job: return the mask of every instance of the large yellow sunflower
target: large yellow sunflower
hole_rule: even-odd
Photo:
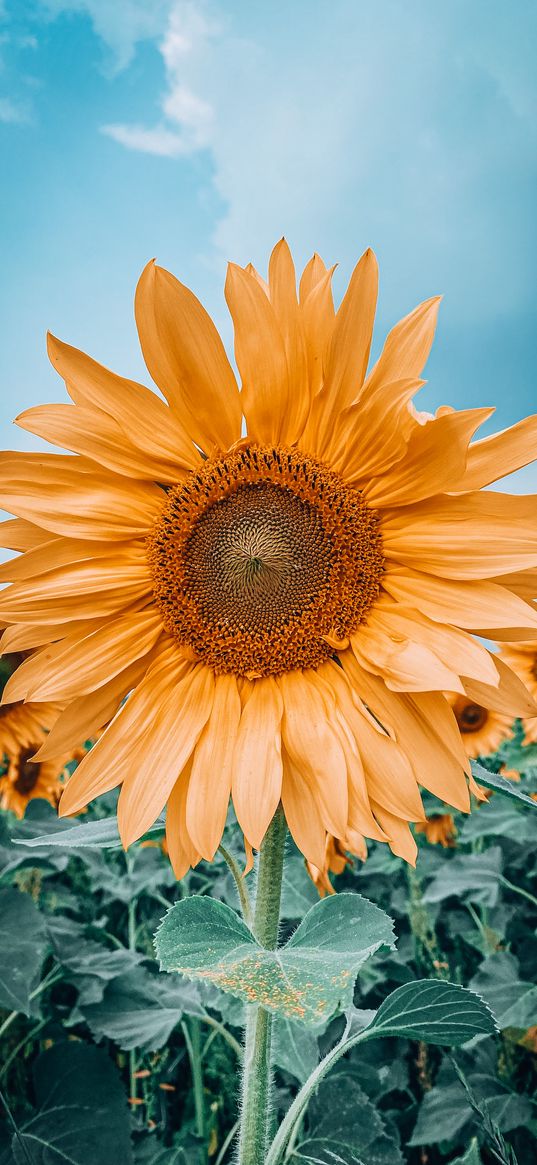
[[[424,819],[419,784],[460,810],[469,810],[469,764],[452,709],[442,692],[458,692],[509,715],[537,713],[521,681],[471,634],[508,628],[537,633],[537,611],[515,591],[520,573],[537,568],[537,500],[479,490],[532,459],[537,451],[537,417],[471,445],[472,436],[492,410],[449,411],[425,420],[407,407],[419,387],[435,329],[438,298],[427,300],[394,327],[376,364],[367,371],[377,293],[377,263],[370,250],[361,257],[338,311],[334,312],[330,272],[316,255],[303,272],[297,297],[292,257],[283,239],[271,254],[268,284],[252,269],[230,265],[226,286],[242,392],[215,327],[194,294],[153,262],[143,272],[136,295],[136,316],[145,363],[164,398],[107,370],[82,353],[51,337],[50,358],[67,385],[73,404],[38,406],[20,416],[17,423],[73,454],[6,453],[1,456],[2,503],[16,518],[5,523],[7,544],[24,552],[0,571],[13,584],[0,595],[5,650],[34,650],[7,684],[6,699],[60,700],[65,706],[38,756],[50,759],[115,717],[67,786],[60,812],[71,813],[101,793],[121,784],[117,818],[125,846],[141,836],[166,805],[169,854],[178,877],[201,857],[211,860],[221,839],[230,795],[247,844],[258,848],[281,799],[295,843],[316,867],[324,868],[327,833],[359,850],[359,835],[388,842],[394,852],[414,862],[416,849],[408,823]]]
[[[489,755],[496,751],[502,742],[512,737],[513,715],[492,710],[465,695],[448,693],[447,697],[452,707],[467,755],[472,758]]]

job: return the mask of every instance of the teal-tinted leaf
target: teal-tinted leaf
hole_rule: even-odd
[[[537,810],[537,802],[534,801],[518,787],[518,782],[507,779],[499,774],[491,772],[483,767],[477,762],[471,761],[473,775],[477,782],[486,788],[523,802],[528,809]]]
[[[419,1112],[417,1121],[409,1145],[436,1144],[444,1140],[456,1138],[470,1121],[474,1119],[474,1114],[462,1085],[458,1081],[448,1085],[437,1085],[425,1094]],[[497,1078],[485,1074],[473,1073],[468,1078],[472,1092],[481,1107],[485,1107],[492,1120],[503,1133],[524,1125],[532,1116],[532,1106],[529,1097],[509,1091]]]
[[[494,1011],[499,1027],[503,1030],[509,1027],[525,1029],[537,1023],[537,986],[529,982],[521,981],[518,968],[518,960],[511,954],[505,951],[499,951],[488,957],[482,964],[469,985],[486,1000]]]
[[[436,1144],[440,1142],[455,1139],[474,1116],[461,1085],[457,1083],[434,1087],[425,1093],[419,1110],[416,1124],[409,1142],[410,1146]]]
[[[308,1133],[291,1159],[306,1165],[403,1165],[403,1158],[399,1146],[388,1130],[383,1116],[350,1074],[341,1072],[332,1075],[324,1081],[311,1101],[308,1112]]]
[[[480,854],[458,855],[443,864],[427,888],[423,896],[424,903],[440,902],[453,895],[463,897],[467,900],[491,906],[497,904],[502,868],[502,850],[498,847],[492,847]]]
[[[318,1039],[314,1032],[303,1024],[295,1023],[282,1016],[277,1016],[275,1022],[272,1035],[273,1061],[275,1066],[287,1072],[302,1084],[306,1081],[319,1062]]]
[[[12,1141],[12,1152],[17,1165],[68,1165],[93,1165],[97,1162],[112,1162],[116,1165],[133,1165],[130,1135],[130,1119],[124,1091],[117,1070],[107,1055],[99,1049],[87,1046],[80,1042],[65,1041],[56,1044],[38,1058],[34,1066],[34,1083],[38,1113],[21,1127],[22,1146],[16,1137]]]
[[[79,997],[79,1005],[95,1003],[101,999],[107,983],[118,976],[123,975],[134,967],[143,959],[143,955],[135,951],[118,948],[110,949],[99,942],[86,938],[84,926],[65,917],[53,916],[47,920],[47,928],[56,957],[66,973],[64,978],[78,989]]]
[[[536,833],[535,819],[524,810],[517,801],[499,797],[482,805],[467,818],[462,829],[459,834],[459,840],[463,845],[468,844],[478,839],[491,836],[498,837],[507,837],[519,844],[526,844],[534,838]]]
[[[452,1161],[451,1165],[482,1165],[482,1160],[479,1149],[479,1145],[477,1139],[473,1138],[467,1150],[462,1157],[459,1157]]]
[[[117,816],[76,824],[58,821],[56,831],[46,834],[40,833],[33,836],[15,839],[16,844],[32,848],[37,847],[68,849],[87,848],[121,848],[121,842],[118,831]],[[165,823],[160,819],[146,831],[147,835],[162,831]]]
[[[378,908],[356,894],[341,894],[317,902],[304,918],[288,942],[276,951],[266,950],[260,946],[242,920],[228,907],[207,897],[193,897],[182,900],[169,911],[156,935],[156,949],[162,968],[206,981],[248,1002],[255,1002],[290,1019],[316,1024],[333,1014],[342,1002],[349,1006],[356,975],[361,964],[383,944],[393,946],[393,922]]]
[[[281,918],[299,920],[320,898],[312,880],[308,875],[303,857],[297,853],[291,853],[286,859],[284,867],[282,886]]]
[[[169,976],[153,974],[140,966],[133,971],[114,979],[106,988],[101,1002],[87,1006],[82,1011],[95,1039],[106,1037],[113,1040],[122,1049],[129,1050],[135,1047],[145,1051],[154,1051],[165,1044],[184,1013],[201,1015],[205,1014],[198,997],[195,984],[173,980]]]
[[[441,980],[416,980],[403,985],[390,994],[380,1006],[368,1031],[374,1031],[378,1034],[400,1036],[446,1046],[459,1046],[477,1035],[493,1034],[496,1030],[494,1018],[487,1004],[475,992]]]
[[[30,1014],[30,992],[36,986],[46,947],[46,934],[44,921],[30,896],[11,888],[0,889],[0,923],[2,940],[0,947],[0,1007]]]

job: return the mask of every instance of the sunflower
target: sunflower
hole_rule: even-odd
[[[468,758],[475,758],[488,755],[496,751],[502,742],[512,737],[513,715],[492,710],[465,695],[448,693],[447,697],[452,707]]]
[[[26,806],[31,799],[38,798],[45,799],[57,806],[63,785],[62,780],[67,762],[71,757],[62,761],[54,760],[43,763],[35,762],[34,755],[46,739],[47,731],[59,715],[59,708],[53,704],[27,704],[20,703],[0,705],[0,808],[13,811],[18,817],[23,817]]]
[[[336,893],[328,874],[333,873],[337,875],[341,874],[347,865],[352,865],[352,859],[346,851],[348,847],[336,838],[327,834],[324,866],[320,869],[310,862],[306,863],[308,872],[319,893],[320,897]],[[361,844],[355,855],[365,862],[368,853],[365,839],[361,838]],[[355,844],[360,840],[356,839]]]
[[[424,822],[418,822],[416,825],[416,832],[425,834],[427,841],[431,844],[439,844],[444,848],[453,848],[455,845],[455,838],[458,832],[452,814],[433,814]]]
[[[225,295],[234,323],[240,391],[219,335],[196,296],[152,261],[139,279],[135,308],[143,356],[161,395],[111,372],[77,350],[51,337],[48,351],[74,403],[33,407],[17,418],[20,425],[72,454],[6,452],[1,457],[1,502],[15,517],[4,524],[6,544],[23,553],[0,568],[0,579],[13,583],[0,595],[4,650],[33,652],[7,683],[6,699],[59,700],[65,705],[38,757],[48,760],[112,720],[67,786],[59,811],[69,814],[119,784],[118,823],[125,847],[140,838],[166,805],[169,854],[178,877],[201,858],[211,860],[222,836],[230,796],[247,845],[258,848],[281,799],[292,837],[310,862],[323,869],[327,833],[356,849],[359,836],[388,842],[394,852],[413,862],[417,850],[408,823],[424,820],[419,784],[460,810],[469,810],[469,763],[445,690],[458,693],[506,715],[537,715],[537,708],[519,679],[471,634],[511,628],[537,634],[537,611],[515,591],[521,573],[537,568],[537,510],[535,499],[480,490],[534,458],[537,417],[473,444],[470,439],[492,410],[445,411],[423,422],[409,410],[432,344],[439,300],[429,298],[394,327],[376,364],[367,371],[377,295],[377,264],[370,249],[358,262],[337,313],[331,294],[331,275],[317,255],[306,265],[297,294],[292,256],[283,239],[271,254],[268,283],[251,267],[229,266]]]
[[[504,645],[501,651],[501,657],[507,664],[521,679],[534,698],[537,698],[537,640]],[[537,716],[527,718],[523,718],[524,735],[523,744],[528,745],[537,742]],[[537,593],[537,587],[531,587],[532,593]]]

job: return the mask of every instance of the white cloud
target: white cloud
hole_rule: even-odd
[[[162,118],[155,128],[116,126],[115,138],[132,148],[163,152],[175,158],[200,150],[211,150],[213,182],[223,207],[214,235],[217,253],[263,263],[271,244],[285,232],[302,259],[318,247],[329,261],[370,244],[379,246],[397,310],[438,289],[447,292],[453,322],[513,314],[528,302],[535,279],[531,250],[527,142],[534,135],[532,66],[524,21],[513,22],[496,7],[495,37],[490,31],[487,0],[477,0],[469,22],[466,0],[457,0],[442,9],[414,0],[403,6],[393,0],[356,4],[354,0],[334,0],[329,7],[296,2],[283,26],[276,6],[242,8],[240,25],[206,4],[175,0],[160,44],[167,86],[161,104]]]
[[[30,115],[26,106],[9,97],[0,97],[0,122],[7,124],[27,124],[30,120]]]
[[[47,15],[54,18],[62,14],[86,14],[91,21],[96,34],[100,37],[110,51],[114,71],[125,68],[131,61],[137,44],[141,41],[161,36],[165,28],[173,0],[40,0],[41,7]]]
[[[158,156],[174,158],[186,152],[180,137],[174,132],[162,125],[150,129],[139,125],[110,124],[101,127],[101,132],[110,137],[128,149],[147,153]]]

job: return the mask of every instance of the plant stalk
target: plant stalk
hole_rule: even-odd
[[[244,1060],[241,1097],[238,1165],[265,1165],[270,1111],[272,1014],[260,1006],[254,1004],[249,1006],[246,1027]],[[267,949],[275,949],[277,945],[286,830],[283,811],[279,807],[266,834],[261,848],[258,867],[253,932],[259,943]]]

